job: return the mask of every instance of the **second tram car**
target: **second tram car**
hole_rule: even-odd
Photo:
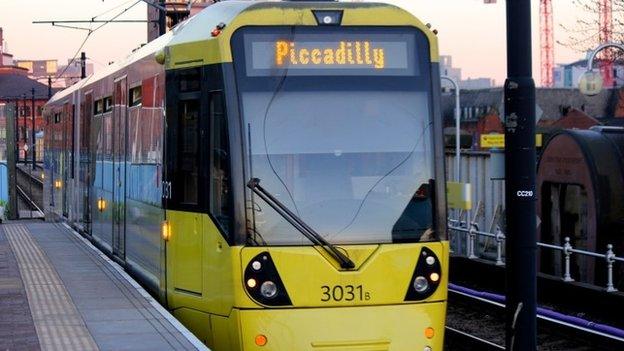
[[[447,294],[448,252],[442,126],[439,107],[438,41],[431,30],[408,12],[388,4],[284,1],[225,1],[216,3],[123,60],[55,95],[45,108],[46,127],[45,180],[46,216],[67,221],[123,266],[212,350],[442,350]]]

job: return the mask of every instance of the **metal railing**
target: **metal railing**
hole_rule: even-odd
[[[573,254],[601,259],[605,260],[607,277],[606,292],[614,292],[618,291],[614,285],[613,269],[616,262],[624,263],[624,257],[619,257],[615,254],[612,243],[607,245],[607,249],[605,253],[598,253],[574,248],[571,244],[569,237],[565,237],[563,246],[538,242],[537,247],[563,252],[564,258],[564,266],[562,280],[566,282],[574,282],[571,272],[571,258]],[[452,232],[465,234],[467,252],[466,253],[467,258],[472,259],[480,258],[475,253],[475,244],[478,237],[493,238],[496,242],[496,257],[495,264],[499,266],[505,265],[503,251],[504,247],[505,235],[499,227],[496,227],[496,232],[492,233],[480,231],[477,223],[472,222],[468,228],[466,222],[452,219],[449,219],[449,236]]]

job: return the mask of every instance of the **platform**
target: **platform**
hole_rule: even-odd
[[[209,350],[150,296],[117,265],[108,259],[82,238],[62,224],[38,222],[15,222],[0,225],[0,350],[81,350]]]

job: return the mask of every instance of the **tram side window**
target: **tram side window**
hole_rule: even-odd
[[[222,92],[212,92],[210,96],[209,117],[210,125],[211,143],[210,147],[211,151],[210,188],[210,212],[222,227],[226,234],[229,234],[231,225],[231,211],[230,188],[229,146],[227,120],[224,112]]]
[[[178,115],[179,123],[178,128],[179,136],[178,145],[179,155],[178,172],[179,180],[177,183],[177,190],[180,195],[180,203],[190,205],[198,205],[199,187],[199,119],[200,103],[199,99],[191,99],[189,100],[181,100],[179,103],[179,111]]]

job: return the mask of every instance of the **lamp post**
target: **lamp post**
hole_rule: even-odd
[[[460,171],[460,119],[461,115],[460,108],[460,89],[458,84],[456,80],[448,76],[443,75],[441,78],[442,80],[446,80],[452,84],[454,88],[455,92],[455,155],[455,181],[459,183],[461,174]]]
[[[588,59],[587,66],[587,70],[581,77],[579,84],[579,88],[584,95],[593,96],[598,94],[602,91],[603,87],[603,80],[600,74],[593,71],[594,67],[594,62],[597,55],[602,51],[608,48],[616,48],[624,52],[624,45],[617,43],[606,43],[599,46],[593,50]]]

